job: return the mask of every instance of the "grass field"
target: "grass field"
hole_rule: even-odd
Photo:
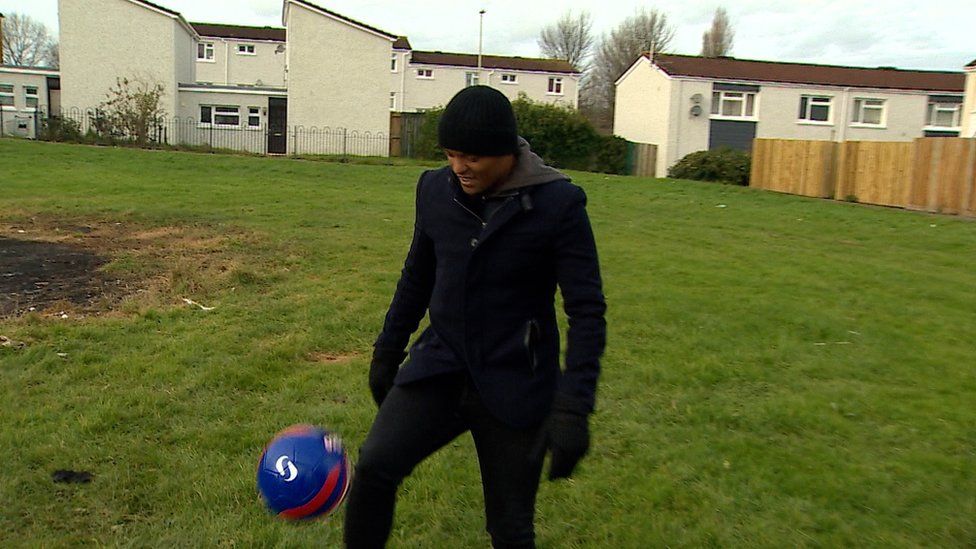
[[[609,336],[593,429],[593,447],[573,481],[541,485],[537,526],[539,547],[976,546],[976,224],[971,220],[799,198],[728,186],[572,173],[587,193],[604,273]],[[408,243],[418,166],[378,166],[67,146],[0,139],[0,236],[53,239],[101,248],[111,261],[102,269],[131,288],[108,312],[62,309],[0,319],[0,334],[27,346],[0,348],[0,448],[5,462],[0,487],[0,546],[124,545],[145,546],[339,546],[342,520],[286,525],[265,513],[255,492],[254,471],[262,446],[275,431],[297,422],[320,423],[341,433],[354,455],[375,412],[365,382],[370,346],[381,324]],[[403,488],[390,547],[487,547],[478,470],[471,440],[464,436],[419,467]],[[95,481],[75,486],[51,482],[54,469],[91,470]],[[210,312],[184,303],[182,297],[216,308]],[[90,234],[54,228],[92,227]]]

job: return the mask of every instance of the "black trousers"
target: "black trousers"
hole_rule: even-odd
[[[360,451],[353,481],[346,505],[344,531],[346,546],[352,548],[383,548],[391,530],[397,490],[402,480],[423,460],[469,429],[476,447],[482,478],[487,528],[495,548],[534,548],[534,522],[535,502],[542,465],[542,459],[529,457],[538,437],[539,428],[524,430],[515,429],[494,418],[486,409],[466,372],[441,375],[394,388],[385,399]]]

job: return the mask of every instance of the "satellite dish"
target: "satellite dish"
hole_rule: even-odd
[[[701,106],[697,105],[695,105],[691,107],[690,111],[690,115],[693,117],[697,117],[701,115],[702,114],[702,110]]]
[[[703,100],[703,98],[702,94],[698,93],[695,94],[690,97],[692,103],[696,105],[700,104]]]

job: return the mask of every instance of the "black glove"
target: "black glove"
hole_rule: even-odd
[[[393,386],[395,377],[401,364],[406,357],[406,353],[400,350],[395,350],[379,348],[375,348],[369,370],[368,383],[374,400],[379,407]]]
[[[588,414],[582,411],[582,407],[564,398],[557,396],[550,414],[543,425],[540,434],[540,438],[534,454],[537,459],[542,459],[547,448],[551,453],[549,480],[569,478],[577,464],[588,451],[589,441]]]

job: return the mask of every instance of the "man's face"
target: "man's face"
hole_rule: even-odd
[[[511,154],[503,156],[481,156],[469,154],[449,149],[445,149],[448,161],[452,170],[459,178],[462,190],[469,195],[481,194],[499,185],[511,172],[515,163],[515,156]]]

